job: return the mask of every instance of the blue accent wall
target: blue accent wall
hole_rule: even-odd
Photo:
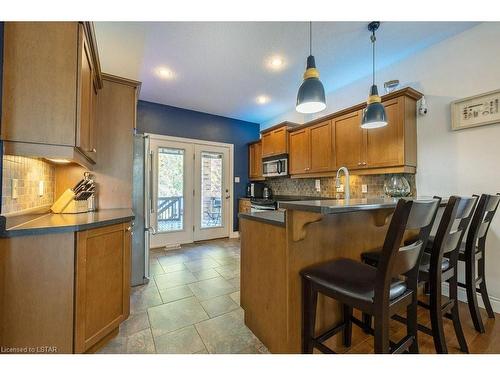
[[[248,143],[259,138],[259,124],[170,106],[143,101],[139,101],[137,111],[137,128],[140,133],[149,133],[227,143],[234,144],[234,177],[240,177],[240,183],[234,183],[234,227],[235,231],[238,227],[238,221],[237,214],[239,197],[245,196],[245,190],[248,179]]]

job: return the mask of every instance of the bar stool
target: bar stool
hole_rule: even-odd
[[[466,279],[465,284],[459,282],[458,285],[466,289],[469,310],[476,330],[481,333],[485,332],[484,326],[481,318],[478,305],[476,292],[480,293],[489,318],[495,318],[494,313],[489,298],[486,285],[485,268],[485,248],[486,240],[489,228],[500,202],[500,193],[495,195],[482,194],[479,200],[476,210],[472,219],[465,244],[462,244],[459,254],[459,260],[465,263]],[[476,275],[476,260],[477,262],[477,278]]]
[[[351,346],[352,323],[367,329],[374,335],[375,353],[400,353],[408,350],[413,353],[418,353],[417,330],[417,279],[419,262],[429,235],[441,199],[415,200],[400,199],[391,220],[384,242],[378,268],[350,259],[343,258],[333,261],[309,267],[301,271],[303,292],[302,343],[302,353],[312,353],[314,347],[325,353],[335,353],[322,342],[340,332],[343,332],[344,345]],[[315,337],[316,308],[318,293],[337,300],[342,304],[343,320],[340,324]],[[389,318],[402,308],[407,308],[407,335],[397,343],[391,342],[389,336]],[[374,330],[369,327],[364,327],[363,323],[352,315],[353,307],[374,317]],[[406,230],[418,230],[419,234],[412,243],[401,247]]]
[[[428,283],[430,289],[429,304],[419,301],[418,304],[430,311],[431,329],[419,324],[417,329],[433,337],[436,353],[448,353],[443,328],[443,315],[452,320],[461,351],[468,353],[467,345],[460,321],[457,295],[458,289],[457,268],[459,251],[464,235],[471,220],[478,198],[477,196],[469,197],[462,197],[451,196],[444,211],[429,253],[424,252],[420,263],[418,279],[419,283]],[[380,257],[380,252],[362,253],[362,258],[366,263],[376,266]],[[442,282],[447,282],[449,286],[449,298],[443,305],[441,288]],[[405,318],[395,314],[394,319],[404,323],[406,322]],[[371,318],[364,316],[363,320],[369,324],[371,323]]]

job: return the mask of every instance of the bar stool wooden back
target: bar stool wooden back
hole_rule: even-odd
[[[433,337],[437,353],[448,353],[444,335],[443,324],[443,315],[452,320],[457,338],[462,351],[467,353],[468,349],[461,325],[457,301],[457,266],[460,246],[471,219],[479,196],[467,197],[452,196],[449,199],[442,216],[435,236],[429,243],[428,247],[424,253],[420,262],[418,279],[419,283],[424,283],[429,286],[429,304],[425,303],[419,300],[418,304],[430,311],[431,329],[419,324],[417,329]],[[380,257],[380,252],[372,252],[362,254],[363,261],[376,267]],[[442,282],[447,282],[449,287],[449,298],[443,305],[441,288]],[[406,318],[394,314],[392,318],[406,324]],[[364,315],[363,319],[366,324],[371,324],[371,318]]]
[[[443,314],[452,320],[461,351],[468,353],[468,346],[460,322],[457,293],[458,289],[458,272],[457,268],[460,247],[464,236],[471,220],[478,198],[477,196],[469,197],[461,197],[451,196],[442,216],[429,256],[426,252],[420,266],[419,281],[428,282],[430,289],[429,305],[421,304],[430,309],[431,323],[431,332],[426,332],[432,334],[437,353],[448,353],[443,328]],[[447,282],[449,287],[449,297],[447,302],[442,305],[442,282]]]
[[[476,292],[480,293],[489,318],[495,317],[489,298],[486,285],[485,268],[485,247],[487,235],[492,221],[500,202],[500,193],[495,195],[482,194],[477,205],[477,208],[471,221],[465,244],[460,250],[459,255],[459,260],[465,262],[466,279],[465,284],[459,282],[458,285],[466,289],[469,310],[476,330],[481,333],[485,332],[478,305]],[[476,268],[476,260],[477,262],[477,271]]]
[[[322,342],[343,330],[345,346],[351,346],[352,323],[359,325],[374,335],[375,353],[400,353],[408,350],[413,353],[418,353],[417,330],[417,286],[418,268],[421,256],[427,242],[436,214],[441,199],[413,200],[400,199],[393,214],[382,249],[378,268],[350,259],[343,258],[333,261],[309,267],[301,271],[303,286],[303,322],[302,333],[303,353],[312,353],[314,347],[325,353],[335,353]],[[316,307],[318,292],[342,303],[344,313],[343,320],[340,324],[315,337]],[[391,342],[389,336],[389,318],[402,308],[407,309],[407,335],[397,343]],[[363,323],[352,315],[353,307],[374,317],[374,329],[364,327]],[[406,231],[418,231],[418,236],[410,243],[402,246]]]

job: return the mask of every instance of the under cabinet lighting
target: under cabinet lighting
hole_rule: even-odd
[[[67,164],[71,163],[71,161],[66,159],[58,158],[47,158],[45,159],[53,163],[58,164]]]

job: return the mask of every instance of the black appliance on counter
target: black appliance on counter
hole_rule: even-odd
[[[333,199],[328,197],[319,197],[297,196],[290,196],[278,195],[269,199],[263,198],[250,198],[251,206],[251,212],[257,212],[273,210],[277,210],[279,207],[279,202],[288,201],[295,201],[314,200]]]
[[[246,197],[249,198],[263,198],[264,194],[264,190],[267,186],[263,183],[259,182],[251,182],[247,184],[246,191]]]

